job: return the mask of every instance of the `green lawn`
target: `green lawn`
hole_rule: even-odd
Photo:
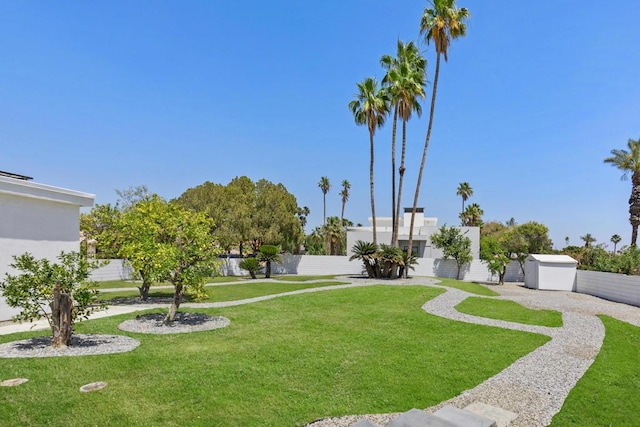
[[[140,282],[129,280],[116,280],[112,281],[108,281],[96,282],[96,287],[99,289],[130,288],[140,286]],[[236,276],[218,276],[214,277],[207,278],[207,283],[216,283],[235,282],[247,278]],[[164,282],[162,283],[154,283],[152,287],[156,286],[165,285],[171,286],[171,282]]]
[[[599,316],[605,325],[606,333],[603,345],[593,364],[569,394],[560,413],[553,418],[551,426],[638,426],[638,397],[640,393],[640,328],[606,316]]]
[[[318,275],[314,276],[310,275],[272,275],[272,279],[283,281],[292,281],[296,282],[300,281],[323,280],[330,280],[335,279],[335,275]]]
[[[439,289],[416,286],[386,286],[382,285],[290,296],[248,305],[197,311],[228,317],[232,324],[225,329],[187,334],[149,335],[125,333],[141,340],[141,347],[130,353],[97,356],[37,359],[8,359],[0,363],[0,379],[27,377],[30,381],[18,387],[3,389],[0,410],[0,425],[54,425],[77,426],[93,425],[234,426],[294,426],[332,415],[405,411],[413,407],[424,408],[448,399],[496,374],[522,356],[548,341],[548,337],[534,334],[451,321],[427,314],[421,308],[424,302],[441,293]],[[77,333],[126,334],[115,327],[135,315],[130,314],[82,322],[77,327]],[[83,395],[77,390],[82,384],[106,380],[108,388]],[[0,343],[40,335],[42,331],[0,336]]]
[[[285,283],[263,282],[255,283],[249,282],[227,285],[207,287],[208,298],[199,302],[214,302],[238,300],[288,292],[303,289],[331,286],[345,284],[344,282],[332,281],[325,282],[305,283]],[[101,293],[99,297],[102,300],[108,301],[119,298],[134,298],[140,295],[138,291],[124,291],[120,292],[109,292]],[[173,289],[166,289],[154,290],[152,289],[149,294],[152,298],[163,297],[167,298],[173,296]]]
[[[450,287],[462,290],[471,293],[484,296],[498,296],[499,294],[493,291],[482,285],[476,283],[470,282],[465,282],[453,279],[445,278],[434,278],[440,281],[439,285]]]
[[[513,301],[484,298],[478,297],[469,297],[455,307],[459,312],[488,318],[518,323],[533,325],[553,327],[558,327],[562,326],[562,313],[552,310],[533,310],[523,306]]]

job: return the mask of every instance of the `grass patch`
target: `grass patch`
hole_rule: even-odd
[[[562,327],[562,314],[554,310],[534,310],[523,306],[513,301],[483,298],[477,297],[469,297],[455,307],[459,312],[482,317],[524,324],[553,327]]]
[[[250,282],[219,286],[207,287],[208,298],[199,302],[212,302],[231,301],[289,292],[297,290],[330,286],[345,284],[344,282],[330,281],[325,282],[299,283]],[[123,291],[119,292],[110,292],[100,293],[99,300],[109,301],[121,298],[134,298],[139,296],[139,291]],[[151,298],[167,298],[173,296],[173,289],[160,289],[158,290],[151,290],[149,294]],[[186,300],[190,301],[189,297],[185,296]]]
[[[99,289],[132,288],[136,288],[140,286],[142,282],[130,280],[114,280],[112,281],[108,281],[96,282],[96,288]],[[214,277],[209,277],[205,283],[217,283],[236,282],[243,279],[243,277],[233,276],[218,276]],[[152,283],[152,288],[155,286],[171,286],[171,282]]]
[[[427,314],[420,308],[425,302],[441,293],[439,289],[416,286],[372,286],[290,296],[248,305],[196,311],[228,317],[232,324],[224,329],[189,334],[159,335],[128,334],[141,340],[141,347],[130,353],[97,356],[38,359],[9,359],[0,364],[0,378],[27,377],[29,382],[18,387],[3,389],[3,403],[0,407],[0,425],[60,425],[71,426],[100,425],[291,426],[304,424],[320,417],[350,414],[395,412],[434,405],[484,381],[549,339],[540,335],[451,321]],[[116,325],[134,316],[130,314],[82,322],[77,325],[77,333],[123,334]],[[82,384],[106,380],[108,388],[84,395],[77,390]],[[0,343],[38,335],[34,332],[0,336]]]
[[[284,281],[292,281],[297,282],[301,281],[322,280],[330,280],[335,279],[335,275],[314,275],[316,276],[310,275],[281,275],[273,276],[272,274],[272,278],[277,280]]]
[[[476,283],[470,282],[465,282],[453,279],[445,278],[435,278],[440,281],[439,285],[450,287],[465,291],[471,293],[484,296],[498,296],[499,294],[491,290],[486,287]]]
[[[640,328],[607,316],[599,316],[605,325],[606,333],[601,350],[592,365],[569,394],[561,410],[552,420],[552,426],[622,426],[637,425],[638,409],[637,397],[640,393],[640,369],[639,365],[640,343]]]

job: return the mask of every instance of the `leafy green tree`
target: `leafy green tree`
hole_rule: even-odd
[[[324,255],[324,231],[322,227],[316,227],[305,239],[305,243],[306,253],[310,255]]]
[[[392,183],[392,246],[398,247],[398,221],[401,203],[402,186],[405,169],[406,137],[406,124],[414,112],[420,117],[422,110],[418,98],[425,98],[424,88],[426,77],[426,60],[421,54],[416,44],[412,42],[406,43],[398,40],[396,58],[389,55],[383,55],[380,62],[386,73],[383,79],[382,83],[389,93],[390,107],[393,112],[391,155]],[[396,132],[398,116],[402,121],[402,147],[401,164],[399,171],[398,197],[396,202]]]
[[[271,267],[273,262],[277,263],[281,263],[280,251],[280,247],[272,245],[260,245],[259,252],[257,257],[258,261],[266,263],[265,277],[270,279],[271,275]]]
[[[430,7],[425,8],[420,24],[420,34],[424,36],[427,43],[433,42],[436,52],[436,63],[432,91],[429,120],[421,162],[416,187],[410,224],[410,230],[408,246],[411,252],[413,240],[413,231],[422,177],[432,130],[441,60],[442,55],[446,62],[448,58],[448,50],[452,40],[466,35],[466,22],[469,18],[469,11],[465,8],[456,8],[456,0],[432,0]]]
[[[310,209],[306,206],[302,207],[302,208],[298,207],[296,214],[300,222],[302,228],[303,230],[307,223],[307,218],[310,213]]]
[[[327,218],[327,222],[323,227],[322,231],[324,238],[325,255],[342,255],[343,242],[346,240],[346,233],[341,219],[335,216],[332,216]]]
[[[28,253],[13,257],[14,261],[10,266],[21,273],[17,275],[6,274],[4,281],[0,283],[0,287],[9,306],[14,308],[21,307],[21,312],[14,317],[14,321],[30,321],[46,318],[51,329],[52,337],[52,347],[65,347],[70,345],[75,323],[78,319],[87,318],[93,311],[104,308],[105,304],[95,305],[98,292],[94,283],[89,280],[89,271],[97,265],[89,262],[77,252],[62,253],[57,258],[59,262],[52,262],[46,259],[37,259]]]
[[[378,85],[376,80],[372,78],[367,78],[362,82],[357,84],[358,92],[355,99],[349,103],[349,108],[353,115],[357,125],[366,125],[369,132],[370,146],[370,190],[372,217],[373,233],[373,242],[377,245],[376,215],[375,212],[374,187],[374,137],[376,130],[384,125],[386,116],[389,111],[389,98],[387,92],[382,89],[378,89]]]
[[[96,246],[96,258],[106,259],[117,258],[120,244],[115,225],[121,213],[119,205],[104,204],[100,204],[93,207],[89,213],[80,213],[80,230],[82,235],[86,242],[92,241]]]
[[[623,171],[622,179],[626,180],[631,173],[632,188],[631,195],[628,202],[629,204],[630,223],[632,227],[631,246],[636,246],[638,231],[638,227],[640,224],[640,138],[636,140],[629,139],[627,143],[628,150],[622,149],[621,150],[615,149],[611,151],[612,156],[604,159],[604,163],[609,163],[613,166]]]
[[[318,184],[318,186],[321,190],[323,194],[323,224],[327,225],[326,224],[326,195],[329,191],[331,187],[331,184],[329,178],[325,176],[322,176]]]
[[[622,238],[617,234],[613,234],[610,240],[614,245],[613,253],[615,254],[616,252],[617,244],[621,242]]]
[[[453,227],[449,227],[445,226],[440,227],[438,233],[434,233],[431,237],[431,241],[436,248],[443,250],[444,259],[452,258],[456,261],[457,269],[456,279],[460,280],[460,274],[462,266],[472,261],[473,258],[471,254],[471,240],[462,233],[459,228]]]
[[[462,226],[476,226],[478,227],[482,225],[482,216],[484,212],[477,203],[473,203],[466,208],[459,216],[460,217]]]
[[[126,189],[122,190],[115,190],[119,198],[118,204],[121,206],[121,210],[125,211],[141,201],[147,200],[152,196],[148,189],[145,185],[141,185],[136,187],[130,187]]]
[[[462,205],[461,216],[465,209],[464,207],[466,200],[473,195],[473,190],[469,183],[467,182],[464,182],[460,183],[455,194],[461,196],[462,201]]]
[[[257,250],[261,244],[268,244],[281,246],[286,252],[293,252],[304,241],[304,233],[297,216],[298,205],[295,196],[288,192],[283,183],[275,184],[265,179],[261,179],[256,184],[256,200],[255,209],[252,217],[254,228],[254,249]]]
[[[257,279],[256,273],[262,268],[257,258],[253,257],[249,257],[240,261],[239,266],[241,269],[248,271],[252,279]]]

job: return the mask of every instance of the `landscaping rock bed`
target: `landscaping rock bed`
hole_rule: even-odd
[[[165,313],[155,313],[135,316],[136,318],[121,323],[118,327],[121,330],[130,332],[154,334],[162,334],[185,333],[218,329],[228,326],[230,323],[229,319],[219,316],[212,317],[201,313],[190,313],[178,312],[173,323],[169,325],[164,324]]]
[[[43,357],[75,356],[96,355],[127,352],[133,350],[139,346],[140,342],[130,337],[119,335],[96,335],[78,334],[71,337],[72,346],[57,348],[51,347],[51,336],[33,338],[1,344],[0,345],[0,358],[20,358]]]

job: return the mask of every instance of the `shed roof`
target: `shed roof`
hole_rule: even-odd
[[[538,254],[530,254],[529,257],[534,259],[534,260],[546,263],[565,263],[563,264],[570,263],[577,264],[577,260],[576,260],[571,257],[567,255],[560,255]]]

